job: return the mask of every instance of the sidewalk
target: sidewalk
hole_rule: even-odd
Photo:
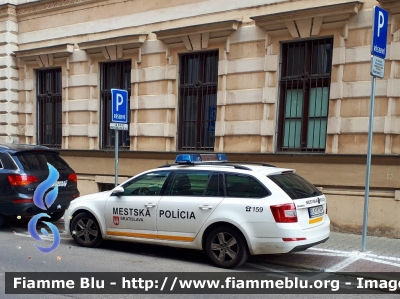
[[[308,249],[305,251],[294,253],[268,256],[268,262],[274,264],[313,271],[328,272],[364,272],[359,276],[379,278],[390,277],[386,275],[393,272],[397,272],[400,277],[400,239],[393,239],[381,237],[367,237],[366,242],[366,251],[361,253],[362,243],[362,236],[360,235],[332,232],[327,242]],[[393,273],[391,277],[393,280]]]

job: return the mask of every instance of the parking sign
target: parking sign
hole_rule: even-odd
[[[128,121],[128,94],[127,90],[113,89],[111,89],[112,97],[112,114],[111,121],[114,123],[127,123]]]
[[[384,59],[386,56],[387,39],[388,29],[389,15],[387,11],[377,6],[374,6],[373,13],[373,28],[372,37],[373,37],[371,50],[371,54],[379,57]]]

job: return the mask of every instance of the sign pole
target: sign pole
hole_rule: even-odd
[[[119,132],[118,130],[114,130],[115,134],[115,187],[117,187],[118,183],[118,144],[119,144],[118,140],[119,136]]]
[[[115,187],[119,186],[118,185],[118,152],[119,140],[118,142],[119,134],[119,130],[128,130],[128,123],[127,125],[128,119],[128,91],[119,89],[111,89],[111,103],[112,101],[111,110],[111,118],[110,129],[113,129],[115,133]]]
[[[365,252],[366,248],[366,238],[368,218],[369,199],[370,177],[371,158],[372,148],[373,127],[374,113],[375,92],[376,86],[376,77],[372,75],[372,82],[370,102],[369,128],[368,139],[367,165],[366,172],[365,198],[364,203],[364,216],[363,220],[362,241],[362,252]]]
[[[387,37],[389,20],[389,12],[377,6],[373,6],[373,13],[372,35],[371,52],[371,71],[372,81],[370,103],[369,125],[368,138],[368,143],[366,173],[365,195],[362,236],[362,252],[365,252],[366,248],[366,240],[368,221],[369,197],[371,165],[372,146],[373,128],[375,96],[376,82],[376,77],[384,78],[387,41]]]

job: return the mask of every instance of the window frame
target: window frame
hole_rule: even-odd
[[[333,37],[320,38],[296,41],[285,42],[281,43],[281,56],[279,86],[278,125],[277,138],[277,152],[317,152],[322,153],[326,151],[327,125],[329,113],[329,99],[332,71]],[[295,47],[304,43],[304,64],[303,73],[299,74],[290,75],[288,71],[290,46]],[[290,115],[286,116],[287,95],[289,90],[302,90],[302,96],[301,113],[300,117],[294,116]],[[328,73],[314,73],[313,58],[313,46],[321,46],[329,45],[330,54],[325,65],[323,60],[321,65],[317,64],[317,72],[319,67],[329,69]],[[326,112],[324,111],[325,116],[310,116],[310,104],[313,100],[311,96],[313,88],[316,92],[315,99],[317,99],[318,92],[322,90],[322,99],[324,96],[324,92],[327,92]],[[290,120],[299,119],[301,124],[300,127],[300,136],[297,135],[297,124],[295,130],[294,141],[291,140],[290,127],[288,131],[288,144],[285,146],[285,124],[292,125],[285,121]],[[308,146],[309,136],[308,131],[313,120],[314,124],[313,130],[317,127],[319,120],[320,135],[319,133],[318,145],[314,147],[314,134],[311,143],[311,147]],[[321,115],[324,102],[315,100],[315,105],[319,104]],[[295,57],[292,61],[292,66],[296,65]],[[296,138],[300,138],[298,147],[296,144]],[[321,144],[321,135],[325,142]],[[320,130],[323,125],[325,125],[324,131]],[[292,142],[295,146],[290,146]],[[297,54],[293,54],[293,58]],[[295,101],[299,100],[296,97]],[[301,65],[301,63],[296,64]]]
[[[118,139],[119,149],[126,150],[130,150],[130,134],[129,125],[131,121],[130,101],[131,91],[131,85],[132,62],[131,60],[119,60],[117,61],[99,62],[100,82],[99,86],[100,98],[100,149],[115,149],[115,133],[117,133],[119,138]],[[128,130],[113,130],[108,127],[111,121],[111,89],[115,89],[124,89],[128,91]],[[107,75],[105,70],[106,66],[110,66],[114,65],[118,65],[117,75],[120,77],[116,80],[120,83],[115,84],[109,81],[105,81]],[[124,76],[124,72],[129,69],[129,75]],[[126,89],[124,85],[127,83]],[[108,139],[110,139],[110,143],[108,143]],[[107,73],[112,71],[107,70]]]
[[[62,109],[62,67],[56,67],[54,68],[40,69],[36,70],[36,89],[37,129],[36,135],[38,144],[44,145],[50,148],[61,148],[62,144],[62,118],[63,114]],[[50,129],[45,129],[46,125],[50,125]],[[48,118],[50,115],[51,121],[49,124]],[[51,105],[51,108],[47,109],[47,105]],[[48,132],[50,132],[50,138]]]
[[[212,50],[208,51],[179,54],[180,69],[179,70],[179,82],[178,128],[177,148],[184,151],[187,150],[213,151],[215,144],[215,127],[217,108],[218,76],[219,50]],[[190,101],[189,97],[193,97],[196,102],[196,111],[193,111],[192,116],[195,120],[188,120],[184,118],[188,116],[185,110],[187,101]],[[189,70],[191,57],[198,62],[193,68],[197,69],[197,81],[193,76]],[[190,124],[192,121],[195,125],[194,136],[191,136],[189,128],[185,130],[185,125]],[[210,72],[207,72],[207,58],[215,59],[215,64],[210,67]],[[211,109],[214,105],[210,105],[210,101],[215,101],[215,108]],[[211,78],[210,82],[205,82],[207,77]],[[209,142],[213,144],[206,144]]]

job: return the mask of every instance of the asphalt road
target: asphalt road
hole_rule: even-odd
[[[39,252],[33,245],[41,243],[34,240],[27,231],[27,220],[21,219],[4,225],[0,229],[0,298],[111,298],[169,298],[297,298],[376,298],[376,295],[367,296],[363,295],[267,295],[168,295],[161,294],[153,295],[148,294],[132,295],[84,295],[80,294],[64,295],[45,294],[35,295],[5,295],[5,272],[122,272],[225,272],[245,271],[253,272],[262,271],[277,272],[300,271],[302,270],[276,265],[268,264],[268,256],[250,257],[245,265],[236,270],[228,270],[217,268],[211,265],[203,252],[199,251],[123,242],[106,242],[101,248],[84,248],[77,245],[70,236],[65,234],[62,220],[56,223],[61,233],[61,242],[59,247],[53,252],[46,254]],[[389,298],[400,297],[400,295],[379,295],[379,298]],[[49,247],[52,241],[44,241],[49,244],[40,244],[45,247]]]

